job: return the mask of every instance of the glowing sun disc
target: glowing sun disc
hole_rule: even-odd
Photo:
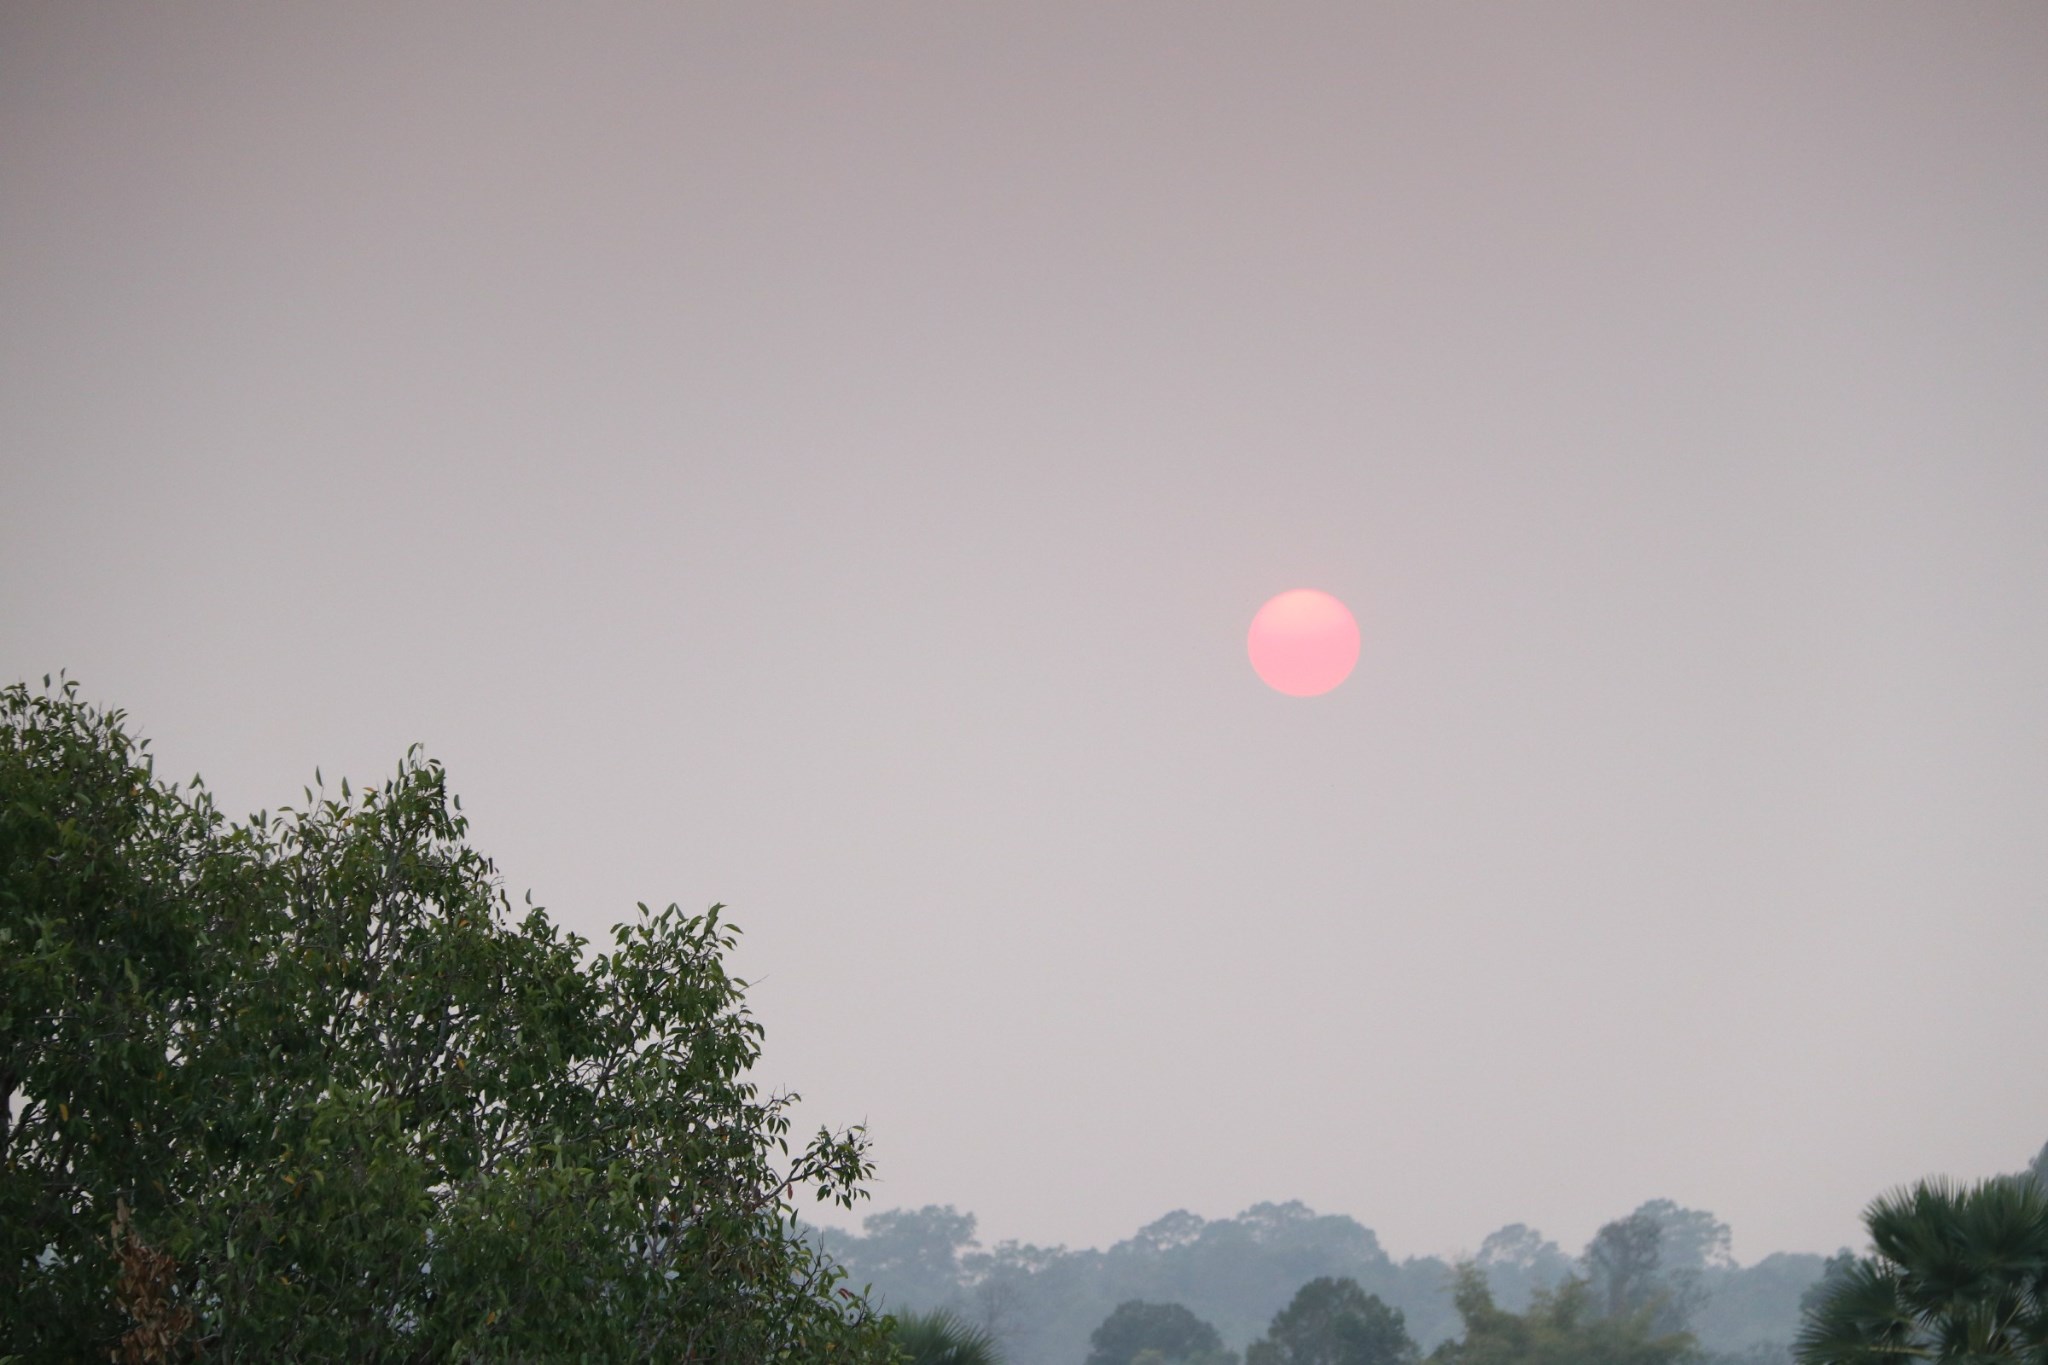
[[[1253,619],[1248,635],[1248,650],[1253,667],[1265,684],[1286,695],[1300,697],[1318,696],[1340,685],[1354,668],[1360,651],[1360,632],[1354,617],[1341,601],[1326,593],[1308,588],[1281,593],[1264,604]]]

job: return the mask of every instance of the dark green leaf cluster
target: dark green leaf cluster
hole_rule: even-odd
[[[2048,1190],[2030,1176],[1996,1178],[1966,1187],[1935,1179],[1878,1199],[1864,1214],[1875,1255],[1830,1264],[1828,1277],[1813,1296],[1795,1350],[1801,1365],[1864,1365],[1911,1360],[1967,1365],[2048,1365]]]
[[[890,1360],[885,1327],[796,1232],[792,1200],[800,1189],[850,1205],[871,1170],[858,1129],[791,1146],[787,1096],[763,1096],[745,1079],[762,1037],[724,963],[735,933],[718,915],[645,910],[597,955],[535,908],[514,917],[435,765],[412,753],[384,787],[228,824],[202,788],[165,785],[117,712],[98,711],[46,683],[0,691],[0,1245],[0,1340],[29,1362],[95,1358],[338,1361],[561,1360]]]
[[[962,1321],[950,1312],[938,1310],[927,1313],[906,1313],[891,1317],[891,1341],[902,1357],[903,1365],[1001,1365],[1001,1355],[990,1332]]]

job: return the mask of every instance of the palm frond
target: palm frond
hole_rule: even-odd
[[[941,1310],[928,1313],[897,1314],[892,1317],[892,1340],[905,1357],[906,1365],[1002,1365],[1002,1358],[992,1334],[986,1330],[963,1322],[951,1313]]]

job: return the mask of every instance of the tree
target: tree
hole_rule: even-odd
[[[2044,1143],[2026,1170],[2021,1174],[2048,1189],[2048,1143]]]
[[[24,1360],[412,1361],[546,1359],[889,1360],[885,1327],[796,1233],[792,1201],[801,1189],[850,1205],[871,1170],[859,1129],[789,1147],[788,1096],[764,1097],[744,1079],[762,1036],[723,962],[736,940],[720,913],[642,912],[594,956],[535,908],[515,918],[435,765],[412,753],[387,784],[228,825],[196,779],[187,792],[162,782],[119,711],[99,711],[46,686],[0,689],[0,1342]]]
[[[811,1229],[812,1239],[844,1266],[852,1277],[876,1286],[878,1298],[885,1293],[888,1308],[937,1305],[957,1297],[962,1287],[961,1254],[975,1246],[976,1218],[947,1206],[927,1206],[917,1210],[901,1209],[869,1214],[862,1220],[863,1236],[825,1227]]]
[[[1130,1365],[1141,1357],[1167,1365],[1219,1365],[1236,1357],[1227,1355],[1216,1329],[1179,1303],[1150,1303],[1133,1299],[1119,1304],[1090,1335],[1091,1350],[1085,1365]]]
[[[1845,1248],[1824,1260],[1820,1276],[1801,1293],[1799,1304],[1801,1321],[1813,1316],[1827,1300],[1838,1284],[1843,1283],[1855,1270],[1861,1259],[1853,1252]]]
[[[1527,1314],[1515,1314],[1497,1307],[1483,1271],[1469,1262],[1457,1268],[1452,1297],[1464,1327],[1463,1338],[1443,1343],[1430,1357],[1431,1365],[1675,1365],[1691,1356],[1695,1344],[1687,1333],[1658,1334],[1648,1308],[1619,1316],[1600,1316],[1587,1280],[1569,1276],[1557,1289],[1538,1291]]]
[[[1881,1197],[1864,1214],[1874,1254],[1845,1264],[1833,1263],[1807,1312],[1794,1352],[1801,1365],[1866,1365],[1912,1358],[1955,1365],[2040,1365],[2048,1360],[2048,1191],[2029,1178],[1999,1177],[1967,1187],[1936,1179]]]
[[[1734,1269],[1731,1228],[1709,1212],[1683,1207],[1668,1199],[1653,1199],[1639,1206],[1634,1216],[1649,1218],[1659,1229],[1659,1261],[1667,1273],[1719,1271]]]
[[[1485,1238],[1474,1260],[1497,1298],[1514,1308],[1526,1307],[1537,1290],[1554,1287],[1573,1271],[1573,1261],[1554,1243],[1523,1223],[1508,1224]]]
[[[1601,1226],[1582,1257],[1592,1302],[1603,1317],[1619,1318],[1647,1312],[1656,1331],[1667,1335],[1686,1331],[1706,1297],[1701,1274],[1706,1268],[1725,1269],[1731,1265],[1728,1229],[1707,1213],[1683,1209],[1666,1199],[1647,1202],[1629,1216]]]
[[[906,1365],[1000,1365],[1000,1358],[991,1333],[964,1323],[947,1311],[898,1315],[890,1319],[893,1344],[902,1354]]]
[[[1248,1347],[1245,1365],[1409,1365],[1420,1357],[1418,1349],[1406,1330],[1403,1314],[1363,1291],[1354,1279],[1317,1278],[1302,1286],[1288,1307],[1275,1316],[1264,1338]]]
[[[1654,1218],[1640,1211],[1602,1226],[1588,1245],[1584,1258],[1588,1285],[1599,1312],[1606,1317],[1622,1317],[1650,1306],[1661,1291],[1658,1275],[1661,1262],[1662,1229]]]

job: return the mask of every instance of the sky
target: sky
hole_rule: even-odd
[[[731,906],[771,1087],[800,1091],[803,1123],[867,1124],[879,1169],[869,1210],[940,1202],[977,1213],[983,1238],[1103,1246],[1177,1207],[1218,1218],[1270,1199],[1359,1218],[1397,1255],[1458,1252],[1518,1220],[1577,1250],[1601,1222],[1665,1197],[1730,1221],[1739,1258],[1861,1244],[1859,1211],[1901,1181],[2014,1170],[2048,1139],[2048,990],[2048,8],[2035,3],[1734,5],[129,4],[0,2],[0,682],[66,670],[238,813],[295,802],[313,775],[379,781],[415,741],[443,762],[506,886],[593,938],[646,903]],[[1325,697],[1282,697],[1251,672],[1245,633],[1261,602],[1300,586],[1343,598],[1362,629],[1358,669]]]

